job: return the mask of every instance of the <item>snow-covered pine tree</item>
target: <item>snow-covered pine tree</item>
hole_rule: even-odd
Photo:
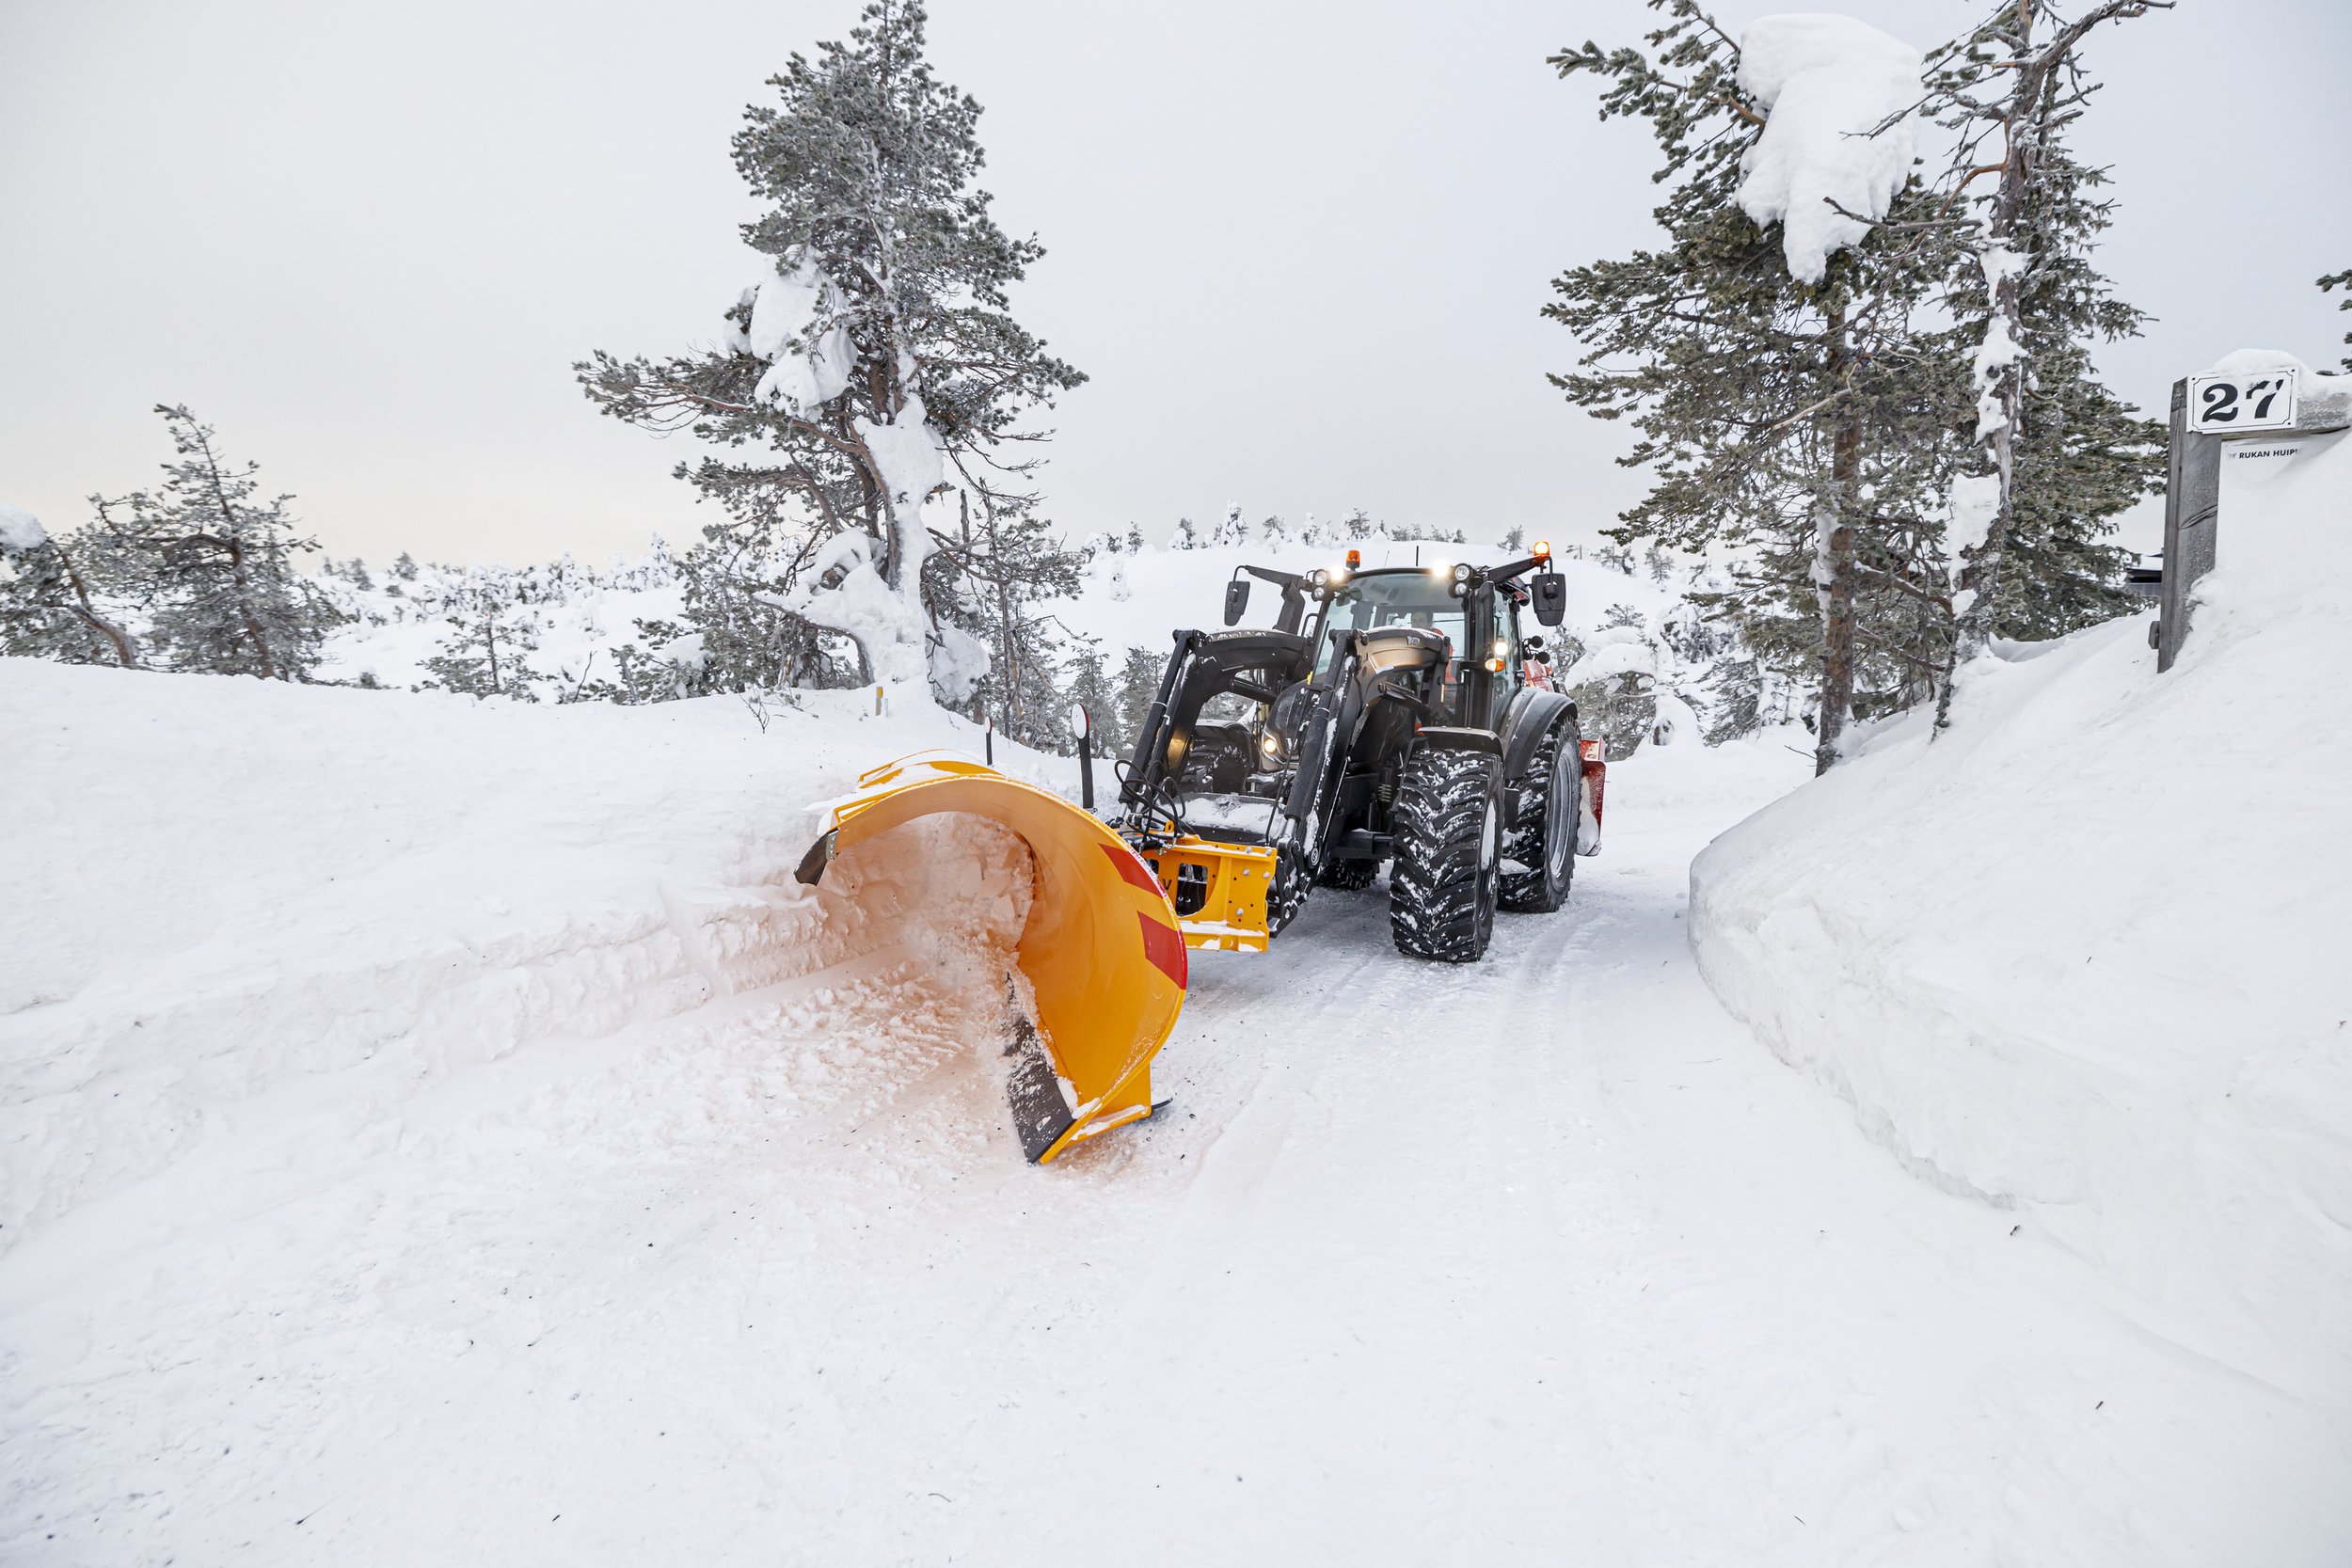
[[[1057,622],[1040,610],[1041,602],[1080,593],[1083,557],[1066,545],[1025,498],[994,499],[983,493],[977,507],[963,502],[957,539],[946,541],[926,566],[934,576],[929,591],[946,624],[972,637],[986,653],[987,667],[976,689],[1000,731],[1025,745],[1044,751],[1066,752],[1073,745],[1060,677],[1065,634]]]
[[[1526,548],[1525,531],[1524,525],[1514,524],[1503,535],[1500,545],[1507,554],[1516,555]]]
[[[1931,220],[1898,111],[1915,86],[1915,54],[1847,18],[1773,18],[1781,28],[1820,31],[1744,71],[1740,46],[1692,0],[1650,0],[1668,19],[1647,37],[1651,51],[1587,45],[1551,58],[1560,74],[1600,77],[1602,118],[1645,117],[1661,151],[1663,247],[1565,272],[1545,314],[1576,332],[1584,351],[1576,372],[1552,377],[1569,399],[1601,419],[1631,418],[1641,436],[1626,463],[1653,468],[1655,486],[1609,533],[1622,546],[1643,539],[1695,555],[1727,546],[1745,565],[1712,607],[1734,619],[1757,657],[1809,676],[1818,690],[1817,768],[1829,768],[1859,686],[1916,700],[1943,650],[1865,630],[1900,601],[1942,594],[1943,574],[1932,555],[1944,478],[1951,463],[1950,366],[1931,363],[1936,341],[1918,325],[1947,267],[1943,229],[1899,230],[1870,219]],[[1822,144],[1848,160],[1846,196],[1865,210],[1837,216],[1789,202],[1786,175],[1805,148],[1768,147],[1771,111],[1791,65],[1842,51],[1890,107],[1887,119]]]
[[[1284,519],[1279,515],[1269,515],[1261,525],[1261,533],[1264,543],[1270,550],[1279,550],[1287,547],[1292,539],[1292,531]]]
[[[1996,176],[1991,194],[1980,201],[1981,236],[1973,246],[1974,277],[1963,274],[1952,293],[1974,346],[1974,461],[1951,483],[1951,549],[1955,562],[1953,658],[1963,661],[1984,647],[2020,600],[2043,599],[2031,624],[2059,629],[2122,611],[2128,602],[2115,589],[2122,557],[2095,543],[2112,516],[2155,483],[2154,432],[2094,381],[2087,343],[2136,334],[2143,314],[2117,301],[2086,255],[2114,207],[2090,194],[2106,177],[2074,159],[2064,135],[2095,89],[2076,54],[2093,29],[2167,7],[2162,0],[2102,0],[2070,22],[2051,0],[2001,0],[1982,24],[1933,55],[1931,105],[1961,132],[1945,205],[1960,199],[1982,175]],[[2057,595],[2016,593],[2011,574],[2039,565],[2055,578]],[[1948,722],[1949,679],[1938,703],[1938,728]],[[2042,449],[2031,483],[2026,473],[2028,442]],[[2021,503],[2039,490],[2044,492],[2030,520]],[[1997,135],[2000,157],[1989,158],[1986,144]]]
[[[523,701],[536,701],[526,656],[538,647],[535,617],[518,598],[515,583],[505,574],[474,569],[442,600],[449,628],[437,654],[423,661],[427,689],[443,689],[482,697],[501,695]]]
[[[1090,639],[1074,650],[1069,663],[1070,679],[1067,705],[1087,714],[1092,721],[1093,752],[1098,760],[1124,758],[1133,737],[1124,726],[1118,695],[1098,642]],[[1098,779],[1098,792],[1103,783]]]
[[[1210,540],[1210,545],[1221,546],[1235,546],[1247,544],[1249,538],[1249,526],[1239,504],[1230,504],[1226,515],[1213,529]]]
[[[1190,550],[1200,546],[1200,542],[1199,530],[1189,517],[1180,517],[1170,536],[1168,547],[1175,550]]]
[[[1117,680],[1117,707],[1119,731],[1131,744],[1142,732],[1146,718],[1156,696],[1170,654],[1167,649],[1157,652],[1140,646],[1129,648],[1122,661]]]
[[[1139,523],[1131,521],[1124,536],[1124,548],[1127,554],[1138,553],[1143,547],[1145,541]]]
[[[138,664],[137,645],[107,594],[121,561],[118,543],[100,523],[79,531],[72,539],[61,541],[51,536],[33,514],[15,507],[0,506],[0,654],[81,663],[110,663],[132,669]]]
[[[1374,525],[1365,509],[1358,508],[1347,512],[1341,520],[1340,527],[1344,537],[1351,541],[1367,539],[1374,534]]]
[[[307,681],[319,661],[324,635],[343,618],[323,593],[296,570],[295,557],[318,550],[316,539],[296,535],[284,494],[264,502],[256,500],[258,463],[230,467],[216,450],[212,427],[200,424],[185,405],[158,405],[177,451],[160,493],[137,492],[118,501],[96,500],[103,525],[124,542],[125,568],[144,574],[139,597],[151,607],[150,640],[162,660],[178,670]]]
[[[768,623],[771,643],[793,636],[787,616],[855,634],[875,676],[908,680],[928,673],[937,608],[923,601],[931,540],[920,511],[952,467],[963,485],[1004,505],[1033,461],[999,461],[1009,442],[1041,438],[1024,418],[1084,378],[1012,319],[1005,291],[1043,250],[999,229],[975,182],[985,158],[976,135],[980,105],[934,76],[924,56],[925,11],[917,0],[871,0],[848,42],[827,42],[771,79],[779,103],[752,108],[733,143],[737,168],[768,209],[742,232],[774,266],[726,312],[728,330],[717,347],[656,362],[598,354],[577,368],[589,396],[606,414],[651,429],[687,428],[714,444],[767,449],[757,461],[709,460],[682,474],[730,515],[705,530],[706,544],[734,548],[736,572],[707,571],[697,618],[723,601],[730,618]],[[852,558],[818,552],[844,530],[864,534],[868,546]],[[829,586],[797,580],[820,559]]]

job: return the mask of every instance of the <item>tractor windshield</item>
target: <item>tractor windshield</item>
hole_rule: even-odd
[[[1333,655],[1332,631],[1368,630],[1387,626],[1413,626],[1438,631],[1449,640],[1449,657],[1465,657],[1465,601],[1452,595],[1449,582],[1421,571],[1359,575],[1335,593],[1326,613],[1318,659],[1318,674],[1327,671]]]

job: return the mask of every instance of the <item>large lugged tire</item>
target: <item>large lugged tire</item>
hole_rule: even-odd
[[[1394,856],[1391,873],[1391,931],[1397,949],[1409,956],[1451,962],[1470,962],[1482,958],[1490,939],[1498,894],[1501,821],[1498,757],[1488,752],[1419,748],[1403,769],[1391,817]]]
[[[1499,879],[1501,908],[1518,912],[1550,912],[1565,903],[1573,878],[1582,766],[1574,730],[1564,721],[1541,742],[1525,779],[1510,789],[1512,811],[1502,852],[1504,863]]]

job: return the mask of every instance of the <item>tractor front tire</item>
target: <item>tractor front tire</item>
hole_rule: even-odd
[[[1582,763],[1576,732],[1564,720],[1540,744],[1524,783],[1513,790],[1512,826],[1502,847],[1505,864],[1500,878],[1500,907],[1516,912],[1549,912],[1558,910],[1568,896],[1575,865],[1576,838],[1579,830]]]
[[[1499,894],[1501,818],[1500,759],[1491,752],[1420,747],[1404,768],[1391,813],[1393,861],[1391,873],[1391,932],[1397,949],[1405,955],[1446,962],[1471,962],[1481,958],[1489,942]]]

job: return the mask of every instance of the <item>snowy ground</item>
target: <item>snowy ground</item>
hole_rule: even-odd
[[[1007,920],[1000,847],[946,830],[858,865],[854,900],[796,888],[806,803],[894,752],[969,737],[935,709],[866,719],[845,692],[758,727],[738,704],[526,708],[0,662],[1,770],[26,860],[1,914],[6,1255],[0,1257],[0,1559],[11,1563],[1244,1560],[2098,1563],[2340,1561],[2347,1529],[2337,1400],[2277,1388],[2167,1338],[2030,1220],[1919,1180],[1717,1006],[1683,938],[1689,861],[1706,840],[1804,776],[1790,750],[1659,751],[1613,768],[1609,845],[1559,916],[1504,918],[1486,963],[1450,970],[1395,957],[1380,894],[1321,895],[1268,958],[1199,957],[1188,1008],[1155,1074],[1168,1112],[1044,1170],[1019,1162],[983,1054],[999,1027],[987,974]]]

